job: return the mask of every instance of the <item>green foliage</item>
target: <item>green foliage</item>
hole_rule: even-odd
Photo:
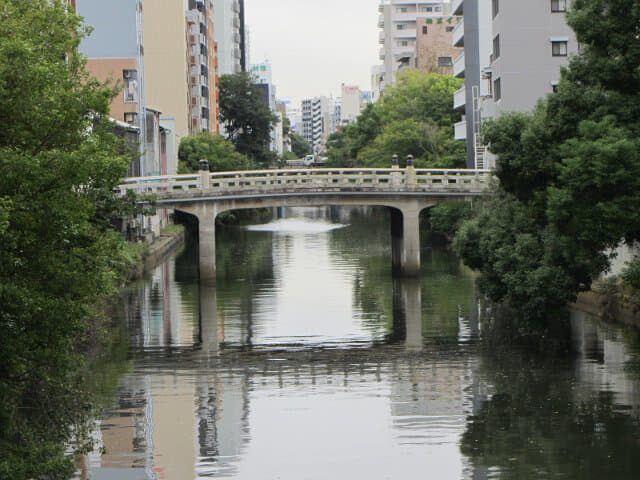
[[[383,98],[376,104],[368,105],[354,123],[329,137],[327,144],[328,152],[328,165],[338,167],[360,166],[375,167],[390,167],[392,155],[398,154],[402,163],[408,154],[414,155],[415,165],[419,168],[462,167],[465,161],[465,144],[453,140],[453,126],[461,116],[452,109],[452,94],[460,87],[460,80],[444,75],[421,73],[417,71],[406,71],[399,76],[397,85],[388,89]]]
[[[311,145],[303,138],[299,135],[294,132],[290,132],[289,137],[291,141],[292,152],[297,156],[294,158],[301,158],[312,153]]]
[[[441,233],[450,238],[454,237],[462,222],[471,218],[472,214],[471,203],[462,201],[456,201],[454,202],[447,202],[439,204],[429,209],[429,221],[431,229]]]
[[[243,72],[230,75],[222,75],[219,82],[220,102],[220,121],[226,131],[227,139],[231,141],[239,152],[247,156],[251,161],[265,166],[274,159],[269,150],[269,146],[271,138],[271,128],[278,123],[279,118],[271,112],[268,105],[262,101],[259,88],[249,73]]]
[[[621,277],[623,282],[627,285],[636,290],[640,291],[640,257],[636,257],[630,262],[628,262],[625,268],[622,273]]]
[[[484,135],[498,159],[496,174],[500,182],[496,199],[482,209],[477,218],[462,227],[456,241],[458,251],[469,265],[482,270],[482,283],[491,300],[503,302],[514,310],[522,328],[547,328],[557,312],[579,292],[590,289],[593,280],[609,267],[608,252],[624,240],[631,242],[640,239],[640,69],[640,43],[637,27],[640,23],[640,5],[630,0],[576,0],[567,18],[583,48],[583,54],[570,58],[569,67],[562,71],[558,91],[540,102],[531,114],[509,114],[485,126]]]
[[[124,242],[110,229],[109,220],[123,212],[126,206],[115,197],[114,190],[127,169],[128,157],[120,155],[121,146],[106,124],[94,120],[108,117],[108,104],[115,90],[89,77],[85,70],[85,60],[76,49],[87,32],[77,16],[68,12],[66,2],[42,0],[5,0],[0,8],[0,171],[0,269],[0,478],[24,479],[39,478],[68,478],[73,471],[72,461],[65,455],[68,446],[82,447],[86,423],[91,412],[83,386],[81,346],[87,342],[89,322],[97,317],[98,298],[113,291],[120,280],[124,257]]]
[[[190,173],[199,171],[199,161],[202,159],[207,159],[209,163],[209,168],[211,172],[245,170],[249,168],[250,164],[248,159],[245,155],[238,153],[234,145],[219,134],[204,132],[200,132],[194,136],[184,137],[180,143],[178,155],[180,163],[179,166],[180,173]]]

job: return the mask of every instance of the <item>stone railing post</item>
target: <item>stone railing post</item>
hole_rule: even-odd
[[[206,190],[210,189],[211,184],[211,180],[209,167],[208,160],[202,158],[199,162],[199,171],[201,179],[201,189]]]
[[[399,167],[398,156],[394,154],[392,157],[392,170],[391,175],[390,184],[395,187],[399,186],[402,182],[401,181],[402,174]]]
[[[407,166],[406,168],[407,178],[406,182],[408,187],[411,188],[417,186],[417,178],[413,161],[413,155],[407,155]]]

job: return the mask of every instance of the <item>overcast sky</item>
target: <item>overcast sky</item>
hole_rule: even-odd
[[[246,0],[246,17],[250,38],[250,63],[260,63],[267,59],[272,64],[273,78],[278,98],[288,98],[299,105],[301,98],[324,95],[340,96],[341,83],[360,86],[362,90],[369,90],[371,67],[380,63],[378,56],[379,50],[377,22],[379,0]]]

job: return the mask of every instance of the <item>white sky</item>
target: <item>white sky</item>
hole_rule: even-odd
[[[249,59],[251,63],[260,63],[266,60],[272,62],[273,80],[278,98],[289,98],[296,107],[303,98],[324,95],[340,96],[341,83],[360,86],[362,90],[369,90],[371,67],[380,64],[377,21],[379,0],[246,0],[245,20],[249,29],[250,41]]]

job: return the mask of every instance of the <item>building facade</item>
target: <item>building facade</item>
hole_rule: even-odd
[[[417,39],[418,18],[440,18],[449,13],[449,3],[440,1],[424,1],[420,2],[403,0],[384,0],[379,6],[379,16],[378,27],[381,29],[379,33],[380,53],[380,59],[383,63],[383,70],[380,74],[381,91],[395,83],[398,70],[405,68],[412,68],[415,64],[415,54]]]
[[[220,75],[237,73],[247,71],[247,38],[245,20],[245,0],[213,0],[214,18],[214,37],[218,47],[218,66]]]
[[[463,120],[455,128],[455,138],[467,142],[467,167],[472,168],[493,168],[496,160],[487,151],[480,138],[480,127],[483,119],[496,118],[506,111],[528,111],[534,108],[537,100],[552,92],[560,76],[561,67],[567,65],[569,56],[578,52],[578,46],[574,34],[566,23],[567,0],[544,0],[533,2],[526,0],[454,0],[452,4],[452,14],[463,16],[463,20],[453,31],[453,46],[464,46],[464,51],[454,60],[453,75],[465,79],[465,85],[454,94],[454,107],[464,114]]]
[[[423,72],[431,72],[448,75],[453,75],[453,61],[461,53],[461,48],[453,45],[453,32],[457,24],[461,21],[461,17],[446,16],[448,17],[428,18],[417,18],[416,43],[414,56],[415,60],[415,68]]]
[[[278,114],[277,107],[276,88],[272,80],[272,68],[270,63],[266,61],[262,63],[253,65],[249,68],[254,79],[261,91],[264,103],[268,105],[271,112],[275,114],[280,118],[280,122],[272,127],[271,136],[270,151],[283,155],[282,116]]]
[[[311,146],[313,155],[319,155],[324,153],[327,139],[330,135],[336,131],[340,123],[340,116],[341,108],[337,107],[341,105],[332,98],[322,96],[303,100],[301,105],[302,115],[302,132],[298,132]]]

